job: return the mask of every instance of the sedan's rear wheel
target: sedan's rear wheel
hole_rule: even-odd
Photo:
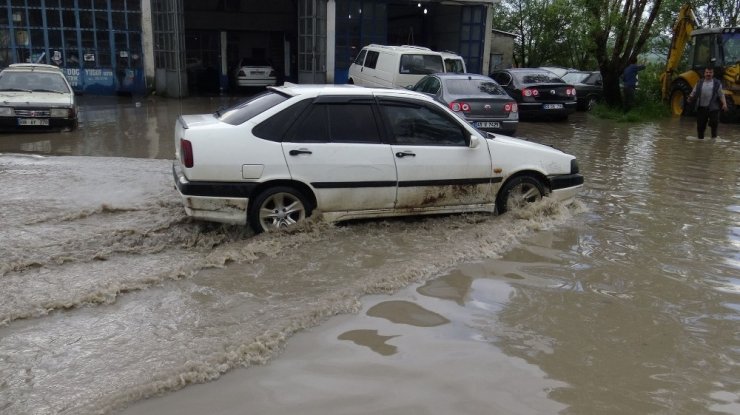
[[[538,202],[545,194],[545,189],[542,183],[536,178],[532,176],[519,176],[512,179],[505,184],[499,193],[497,200],[497,207],[499,214],[512,210],[518,209],[528,204]]]
[[[291,187],[279,186],[266,189],[257,196],[252,205],[249,218],[252,228],[258,233],[268,231],[272,231],[293,226],[299,222],[306,219],[311,213],[311,207],[302,193]]]

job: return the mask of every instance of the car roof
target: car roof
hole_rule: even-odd
[[[454,73],[450,72],[446,73],[438,73],[432,74],[442,79],[474,79],[493,80],[489,77],[484,75],[471,73]]]
[[[292,96],[296,96],[305,95],[312,96],[331,95],[335,96],[340,95],[365,96],[371,97],[378,95],[396,97],[412,97],[429,101],[433,101],[433,99],[421,93],[404,89],[376,88],[369,88],[355,85],[343,84],[294,84],[286,81],[282,86],[271,86],[267,89],[274,90]]]
[[[364,47],[370,49],[376,49],[392,51],[403,53],[427,54],[434,55],[441,55],[441,52],[434,51],[429,48],[421,46],[411,45],[390,45],[370,44]]]
[[[23,71],[36,71],[51,72],[62,73],[62,71],[59,67],[51,65],[43,64],[19,63],[15,64],[11,64],[4,70]]]

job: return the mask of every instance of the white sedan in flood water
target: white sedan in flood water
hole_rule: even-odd
[[[574,198],[583,184],[575,157],[550,147],[504,136],[483,135],[447,108],[422,94],[406,90],[372,89],[346,85],[286,85],[279,87],[269,87],[267,91],[230,108],[210,114],[180,116],[175,125],[176,159],[173,165],[173,174],[188,215],[199,219],[252,226],[257,233],[293,225],[319,210],[325,220],[334,221],[362,218],[466,212],[504,212],[519,204],[533,202],[547,195],[563,201]]]

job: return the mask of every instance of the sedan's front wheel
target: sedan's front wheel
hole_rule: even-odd
[[[530,176],[520,176],[512,179],[506,183],[500,191],[497,200],[497,205],[498,213],[501,214],[507,211],[518,209],[528,204],[536,202],[542,199],[545,194],[544,186],[537,178]]]
[[[311,213],[311,208],[304,195],[299,191],[291,187],[279,186],[267,189],[259,194],[252,205],[249,218],[252,228],[258,233],[277,230],[283,228],[288,228],[307,218]]]

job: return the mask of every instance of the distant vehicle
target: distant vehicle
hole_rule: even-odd
[[[546,118],[564,120],[572,113],[576,111],[577,101],[577,93],[575,87],[567,83],[548,70],[537,68],[514,68],[494,71],[490,76],[513,98],[517,101],[520,119],[531,118]]]
[[[391,46],[371,44],[363,48],[350,66],[348,83],[368,87],[395,88],[410,88],[426,75],[434,73],[445,72],[444,59],[441,54],[425,47],[404,45],[400,46]]]
[[[74,93],[68,81],[60,68],[52,65],[38,64],[12,64],[0,72],[0,129],[7,131],[72,130],[76,129],[78,125],[78,109]]]
[[[695,86],[703,77],[704,68],[711,67],[715,68],[715,78],[720,80],[729,111],[720,111],[720,119],[724,122],[740,122],[740,26],[701,28],[690,3],[686,3],[680,9],[674,25],[672,38],[665,70],[660,78],[662,98],[668,102],[673,115],[694,115],[694,106],[688,103],[688,97]],[[677,72],[687,43],[689,43],[688,64],[690,69],[682,73]]]
[[[540,69],[544,69],[549,71],[553,73],[558,77],[562,78],[565,74],[572,71],[576,71],[576,69],[572,68],[559,67],[555,66],[547,66],[545,67],[540,67]]]
[[[447,51],[443,51],[439,53],[443,56],[444,62],[445,72],[450,73],[467,73],[466,65],[462,57],[452,52]]]
[[[427,94],[448,107],[462,118],[478,129],[511,135],[515,134],[518,123],[518,104],[492,78],[483,75],[471,74],[439,73],[424,77],[411,90]]]
[[[503,212],[548,196],[561,201],[573,199],[584,185],[575,157],[551,147],[509,137],[488,135],[474,128],[457,116],[446,106],[421,93],[399,89],[364,88],[346,85],[295,85],[286,83],[215,114],[183,115],[175,123],[174,137],[176,152],[172,173],[187,214],[195,218],[219,222],[250,225],[257,233],[294,226],[319,210],[326,221],[342,221],[351,219],[472,212]]]
[[[236,83],[237,87],[245,88],[252,87],[263,87],[276,85],[277,79],[277,75],[275,70],[266,60],[247,58],[243,58],[239,63],[236,73]]]
[[[601,73],[598,71],[570,71],[561,77],[566,83],[571,84],[576,88],[577,96],[577,109],[584,111],[589,111],[603,98],[603,82]]]

